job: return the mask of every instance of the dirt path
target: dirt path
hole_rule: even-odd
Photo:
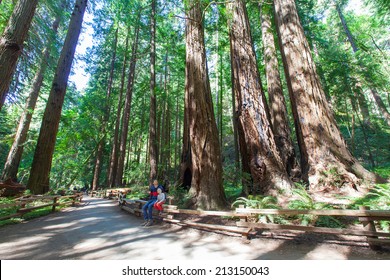
[[[390,252],[379,253],[371,251],[363,240],[355,245],[348,241],[332,240],[321,240],[321,236],[292,234],[278,235],[262,235],[255,238],[248,244],[243,243],[242,238],[166,225],[159,225],[148,228],[140,227],[142,220],[123,211],[112,201],[90,198],[85,198],[84,205],[74,208],[69,208],[59,212],[23,223],[0,228],[0,259],[147,259],[286,259],[390,259]]]

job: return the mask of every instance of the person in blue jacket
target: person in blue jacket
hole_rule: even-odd
[[[153,225],[153,218],[152,213],[154,204],[156,203],[158,194],[157,189],[160,188],[163,192],[163,188],[162,186],[158,184],[158,180],[154,180],[152,185],[149,187],[150,195],[149,199],[142,208],[144,220],[143,226],[149,226]]]

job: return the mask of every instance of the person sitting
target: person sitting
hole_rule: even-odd
[[[158,184],[158,180],[154,180],[152,185],[149,187],[150,195],[149,199],[142,208],[142,209],[144,220],[143,226],[149,226],[153,225],[153,217],[152,215],[153,207],[157,200],[158,192],[157,194],[157,189],[159,188],[163,189],[163,187]]]
[[[159,211],[159,215],[161,215],[163,210],[163,206],[161,206],[165,203],[166,199],[166,194],[164,193],[162,188],[158,187],[157,189],[158,197],[157,195],[157,200],[154,205],[154,208],[158,210]]]

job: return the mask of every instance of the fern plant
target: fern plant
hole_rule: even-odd
[[[356,209],[360,206],[365,206],[372,210],[390,210],[390,184],[377,184],[371,189],[367,195],[361,198],[355,200],[351,203],[352,208]],[[385,232],[390,232],[390,221],[379,221],[378,223],[382,230],[387,231]]]
[[[288,207],[289,209],[304,210],[311,210],[332,209],[332,206],[326,203],[318,202],[314,201],[313,199],[307,191],[305,185],[301,183],[296,183],[296,187],[293,191],[293,195],[297,198],[289,202]],[[300,220],[302,225],[313,225],[331,227],[333,228],[338,227],[344,227],[344,225],[337,219],[333,217],[329,216],[318,216],[310,214],[301,214],[297,215]]]
[[[245,205],[246,208],[259,209],[279,209],[277,198],[272,196],[263,196],[257,195],[255,196],[249,195],[248,198],[243,197],[239,197],[232,205],[232,207],[236,206],[237,205]],[[276,221],[274,215],[263,215],[261,214],[256,217],[258,218],[260,222],[264,222],[264,223],[268,222],[275,223]]]

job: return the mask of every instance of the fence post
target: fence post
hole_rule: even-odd
[[[52,212],[55,212],[56,205],[57,203],[58,197],[54,197],[53,200]]]
[[[247,222],[247,215],[245,218],[241,217],[240,218],[240,222]],[[241,204],[240,203],[239,208],[245,208],[245,205]]]
[[[376,232],[377,231],[375,225],[373,221],[365,217],[359,217],[359,221],[362,222],[363,228],[366,231]],[[374,239],[378,239],[378,237],[376,236],[370,237],[372,236],[368,236],[366,237],[370,248],[373,250],[380,250],[381,248],[381,246],[370,240]],[[366,211],[364,210],[369,210],[369,207],[361,206],[359,206],[359,210]]]
[[[77,195],[74,195],[73,198],[72,206],[74,207],[76,202],[76,199]]]

